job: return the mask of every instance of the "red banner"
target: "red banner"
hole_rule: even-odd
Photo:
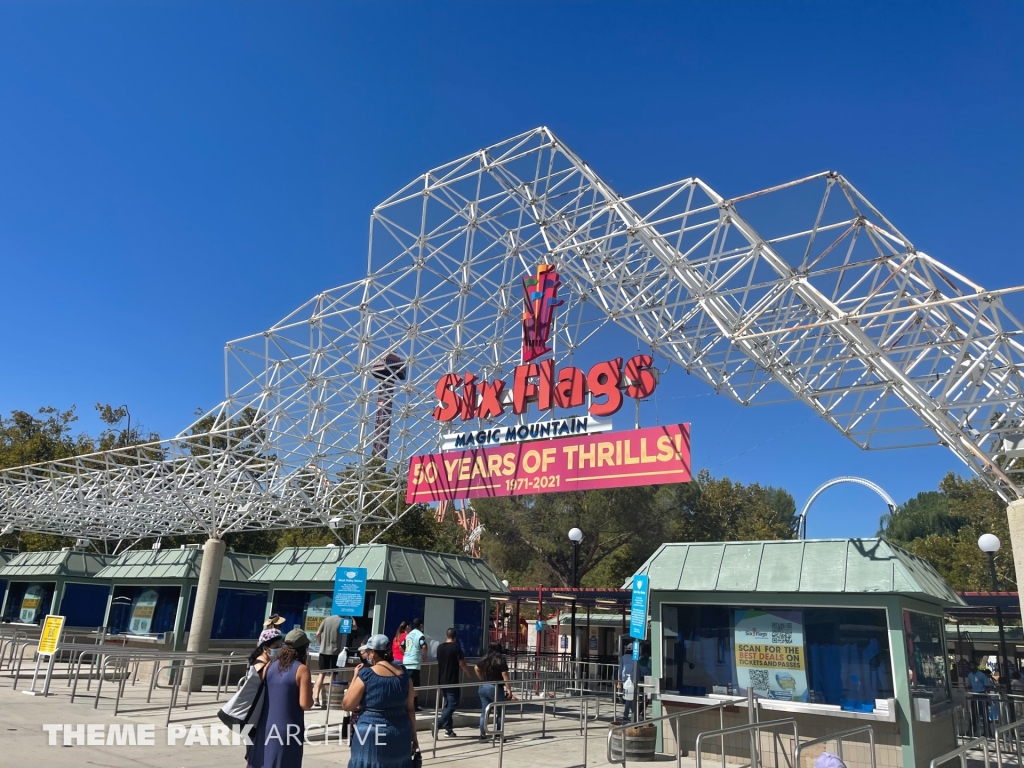
[[[684,482],[691,481],[689,425],[684,424],[572,438],[528,442],[505,446],[416,456],[411,459],[408,478],[407,503],[518,495]]]

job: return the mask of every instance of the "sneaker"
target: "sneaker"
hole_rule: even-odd
[[[457,738],[457,734],[452,730],[449,730],[445,732],[445,738]]]

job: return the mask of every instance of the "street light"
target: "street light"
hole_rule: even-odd
[[[576,606],[575,591],[578,587],[578,557],[579,545],[583,538],[583,533],[578,527],[573,527],[568,533],[568,537],[572,545],[573,550],[572,565],[572,586],[574,590],[571,608],[571,635],[570,646],[571,664],[577,661],[576,612]]]
[[[1000,549],[1001,543],[998,537],[991,533],[987,533],[980,536],[978,540],[978,545],[982,552],[988,555],[993,592],[999,592],[999,588],[994,559],[996,552]],[[1001,608],[997,603],[996,608],[999,631],[1000,652],[1001,656],[1000,673],[1000,682],[1008,675],[1009,667],[1006,650],[1005,637]]]

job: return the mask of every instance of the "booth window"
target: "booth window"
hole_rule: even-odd
[[[950,698],[947,662],[941,617],[905,610],[903,614],[909,679],[912,697],[929,698],[935,703],[942,703]]]
[[[707,605],[663,605],[663,689],[693,696],[716,694],[744,695],[749,686],[760,697],[842,706],[850,711],[872,711],[876,699],[892,698],[894,694],[885,610],[877,609],[829,608],[755,608]]]
[[[422,618],[429,651],[428,658],[435,659],[437,646],[446,639],[445,635],[448,627],[454,627],[458,633],[458,640],[467,656],[475,657],[481,654],[484,634],[484,602],[480,600],[441,597],[417,594],[390,592],[388,596],[383,633],[392,638],[402,620],[410,623],[416,618]]]
[[[59,613],[66,617],[65,621],[68,626],[83,627],[97,627],[102,626],[110,593],[110,585],[100,584],[66,583],[61,601]]]
[[[121,585],[115,586],[111,604],[108,625],[112,632],[142,635],[153,635],[173,631],[180,597],[180,586],[137,586]]]
[[[293,628],[306,628],[307,610],[312,602],[325,597],[331,598],[333,593],[324,591],[309,591],[275,590],[273,594],[273,603],[271,613],[277,614],[286,619],[281,628],[285,633]],[[353,617],[353,631],[347,641],[347,648],[356,647],[372,634],[372,626],[375,595],[374,591],[367,591],[364,602],[363,616]]]
[[[257,639],[263,628],[267,598],[267,593],[262,591],[219,588],[217,595],[211,632],[211,639],[220,640]],[[197,592],[197,588],[193,586],[190,590],[188,610],[186,618],[186,629],[191,626]]]
[[[9,584],[7,602],[3,617],[4,621],[34,624],[41,624],[44,616],[50,613],[56,584],[52,582],[13,582]]]

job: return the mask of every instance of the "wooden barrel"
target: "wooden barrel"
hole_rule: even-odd
[[[613,760],[623,760],[623,740],[625,744],[624,760],[641,762],[654,761],[655,753],[657,729],[655,725],[646,725],[642,726],[633,726],[613,733],[611,741],[611,751]]]

